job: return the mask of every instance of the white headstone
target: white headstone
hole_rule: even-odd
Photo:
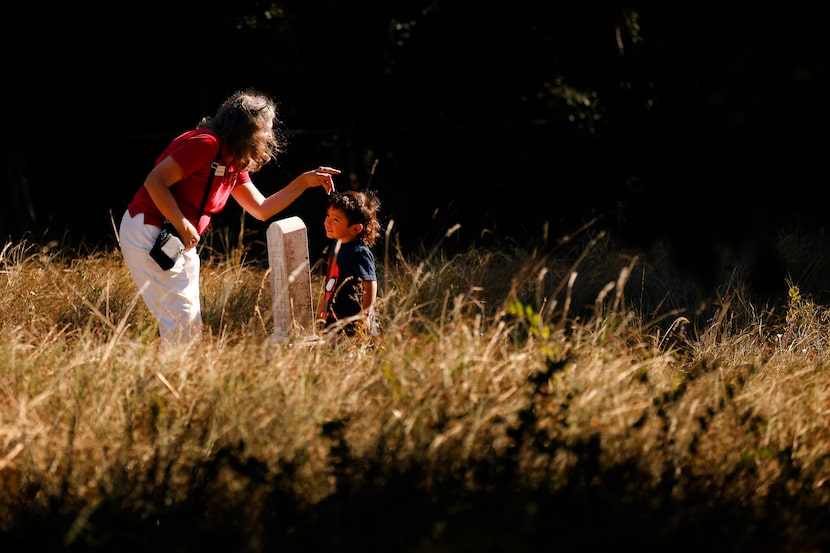
[[[266,233],[269,265],[271,277],[274,331],[271,340],[283,341],[299,337],[305,342],[313,342],[317,340],[314,321],[308,244],[306,226],[299,217],[294,216],[270,223]]]

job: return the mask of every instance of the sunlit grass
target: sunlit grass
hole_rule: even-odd
[[[370,545],[372,539],[346,529],[360,509],[388,526],[367,530],[391,540],[392,550],[429,551],[499,538],[509,551],[557,539],[588,548],[606,543],[589,531],[584,516],[620,531],[642,522],[640,543],[668,547],[688,532],[738,525],[731,550],[749,549],[770,539],[784,550],[806,550],[828,543],[826,516],[830,470],[828,311],[801,291],[797,282],[782,283],[781,302],[756,304],[735,272],[714,298],[672,272],[658,248],[644,256],[616,250],[602,233],[535,248],[509,243],[498,249],[448,254],[439,248],[407,256],[394,248],[390,236],[378,260],[383,334],[377,343],[342,342],[330,347],[271,342],[271,293],[268,268],[239,256],[210,258],[201,272],[206,336],[199,346],[158,351],[155,326],[116,250],[84,252],[42,249],[27,243],[5,245],[0,256],[0,512],[0,542],[112,551],[135,539],[149,548],[173,551],[226,540],[238,551],[271,550],[280,544]],[[492,500],[502,506],[497,522],[477,509]],[[405,530],[388,521],[396,507]],[[315,296],[321,279],[317,266],[312,275]]]

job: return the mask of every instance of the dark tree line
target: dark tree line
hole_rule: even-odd
[[[754,249],[769,258],[769,242],[782,224],[815,225],[822,211],[805,196],[817,193],[825,173],[827,58],[821,50],[820,20],[798,5],[770,13],[748,3],[688,4],[657,2],[508,2],[448,0],[266,2],[243,0],[217,8],[200,2],[135,3],[131,6],[28,5],[15,7],[6,24],[24,32],[3,34],[12,84],[2,119],[6,164],[1,234],[15,240],[25,233],[96,242],[112,238],[110,213],[119,214],[167,140],[211,111],[234,89],[256,85],[277,97],[291,142],[284,158],[257,177],[265,192],[279,188],[294,174],[323,162],[344,169],[341,186],[378,188],[387,220],[394,220],[404,244],[414,247],[439,240],[454,223],[462,223],[455,244],[463,247],[485,235],[533,239],[546,222],[554,233],[568,233],[595,217],[624,241],[639,247],[662,238],[678,244],[678,262],[697,269],[714,264],[717,247]],[[319,232],[320,199],[308,194],[290,208],[308,223],[313,244]],[[215,225],[236,225],[240,214],[231,207]]]

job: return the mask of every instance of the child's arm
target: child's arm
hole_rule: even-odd
[[[364,316],[368,317],[371,313],[375,303],[377,295],[377,281],[363,280],[362,312]]]
[[[371,317],[373,313],[373,310],[377,295],[377,281],[362,280],[363,287],[362,306],[361,312],[364,318],[362,322],[365,331],[370,331],[372,324]]]

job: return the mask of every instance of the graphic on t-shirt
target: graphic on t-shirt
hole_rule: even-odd
[[[324,289],[324,295],[319,308],[318,318],[326,320],[330,317],[330,305],[337,283],[339,271],[336,261],[336,256],[331,253],[328,257],[327,264],[326,279]]]
[[[344,275],[341,281],[340,269],[336,254],[330,254],[328,258],[326,279],[324,289],[324,296],[319,311],[318,318],[323,319],[327,324],[359,314],[361,310],[362,286],[362,280],[352,275]]]

